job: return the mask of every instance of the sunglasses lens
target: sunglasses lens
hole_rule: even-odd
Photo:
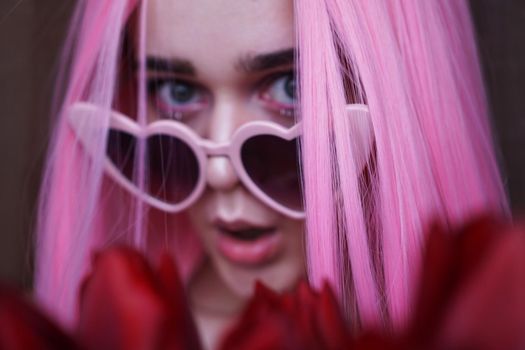
[[[246,171],[254,183],[267,195],[282,205],[292,210],[303,211],[302,200],[302,193],[299,179],[298,150],[297,140],[288,141],[272,135],[257,135],[247,140],[243,145],[241,151],[241,158]]]
[[[134,136],[126,133],[114,130],[109,130],[106,153],[111,161],[124,177],[131,182],[134,178],[133,173],[136,154],[136,140]]]
[[[146,158],[145,167],[146,189],[149,195],[161,201],[171,204],[178,204],[188,198],[196,187],[199,176],[199,166],[195,153],[185,142],[171,136],[157,135],[147,138],[145,153]],[[129,181],[136,183],[134,172],[138,147],[136,138],[124,132],[109,130],[107,153],[112,162]]]
[[[298,163],[297,140],[288,141],[272,135],[257,135],[245,141],[241,150],[241,159],[248,175],[259,189],[280,204],[292,210],[303,211],[302,196]],[[199,164],[195,153],[185,142],[175,137],[164,135],[156,135],[148,138],[146,144],[146,188],[149,195],[157,199],[170,204],[177,204],[187,199],[196,188],[200,174]],[[111,161],[127,180],[136,184],[135,170],[138,148],[138,144],[135,137],[126,133],[114,130],[110,130],[108,137],[107,153]]]
[[[183,141],[174,137],[163,135],[158,135],[149,138],[147,144],[149,167],[148,181],[150,190],[150,194],[154,197],[171,204],[177,204],[188,198],[196,187],[199,177],[199,165],[195,154],[191,148]]]

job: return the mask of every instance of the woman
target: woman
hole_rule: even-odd
[[[38,240],[36,288],[41,300],[67,324],[75,317],[74,297],[94,250],[120,242],[132,243],[154,259],[165,248],[173,254],[185,279],[197,323],[208,347],[214,345],[223,330],[238,313],[257,279],[277,290],[291,289],[302,277],[318,288],[325,280],[332,285],[353,325],[386,323],[399,328],[407,320],[425,227],[437,219],[455,225],[482,211],[506,212],[507,206],[492,149],[474,40],[465,1],[369,1],[321,0],[245,2],[230,1],[124,0],[109,2],[81,1],[74,19],[68,48],[71,70],[51,146],[41,200]]]

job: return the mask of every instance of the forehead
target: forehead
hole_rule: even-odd
[[[221,63],[231,62],[243,55],[269,52],[281,49],[293,47],[294,42],[293,25],[293,5],[292,0],[149,0],[148,5],[146,50],[149,55],[158,55],[164,57],[177,57],[191,60],[197,66],[221,65]]]

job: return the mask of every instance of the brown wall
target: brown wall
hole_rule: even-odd
[[[524,213],[525,209],[525,0],[471,0],[471,6],[478,33],[478,38],[481,56],[484,67],[486,83],[493,112],[493,123],[496,133],[496,137],[501,149],[502,167],[505,173],[506,181],[512,203],[516,212]]]
[[[57,54],[65,33],[66,23],[72,8],[74,0],[0,0],[0,110],[2,125],[0,129],[0,156],[2,169],[0,173],[0,280],[6,280],[17,285],[27,287],[31,280],[31,243],[30,232],[35,219],[34,201],[38,187],[40,172],[41,160],[44,154],[47,135],[48,114]]]
[[[29,286],[31,278],[30,259],[31,247],[30,231],[35,218],[34,201],[38,185],[41,161],[45,148],[50,94],[55,68],[54,63],[65,32],[66,21],[75,0],[0,0],[0,109],[2,124],[0,131],[0,157],[2,164],[0,175],[0,266],[0,279],[22,286]],[[472,5],[480,40],[480,45],[494,116],[493,122],[497,130],[497,137],[502,149],[502,162],[514,208],[523,212],[525,207],[525,2],[521,0],[473,0]]]
[[[2,126],[0,132],[0,158],[2,162],[2,170],[0,174],[1,197],[0,204],[0,221],[2,229],[0,240],[0,270],[2,278],[18,282],[24,279],[22,271],[26,270],[27,264],[26,244],[27,240],[27,203],[26,198],[30,197],[31,183],[28,174],[28,168],[31,161],[29,146],[30,134],[34,129],[31,124],[33,110],[32,106],[34,99],[34,87],[31,79],[33,67],[31,55],[34,24],[31,20],[34,16],[34,7],[30,2],[21,3],[10,16],[5,15],[15,1],[2,1],[0,7],[0,112],[2,116]]]

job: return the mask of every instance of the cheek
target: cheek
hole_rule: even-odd
[[[170,214],[159,210],[152,209],[148,211],[148,229],[146,234],[148,253],[153,261],[158,261],[159,256],[168,251],[175,259],[183,280],[188,281],[204,256],[201,239],[196,233],[197,231],[187,213],[175,214]]]
[[[288,244],[290,248],[295,254],[299,254],[304,255],[305,247],[304,221],[293,221],[289,222],[284,226],[287,233]]]
[[[304,221],[292,221],[294,222],[289,222],[284,225],[286,233],[286,249],[284,253],[284,264],[290,265],[289,270],[297,277],[302,276],[306,277],[306,261],[305,246]]]
[[[194,234],[200,239],[207,250],[210,248],[211,242],[211,236],[209,233],[209,228],[207,223],[208,213],[207,209],[210,201],[206,192],[206,190],[202,197],[188,209],[185,212],[188,219],[194,231]]]

